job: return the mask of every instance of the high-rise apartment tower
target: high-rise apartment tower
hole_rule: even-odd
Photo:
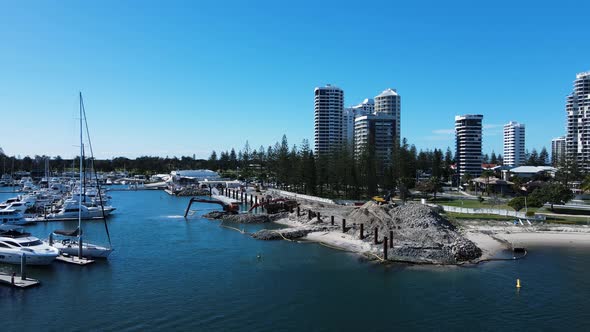
[[[562,137],[558,137],[553,139],[551,143],[551,152],[552,150],[551,161],[553,166],[558,166],[563,159],[565,158],[566,154],[566,138],[567,137],[563,136]]]
[[[574,89],[572,93],[567,96],[566,106],[567,120],[566,153],[568,159],[576,159],[580,168],[590,172],[590,72],[577,73],[574,83]]]
[[[401,130],[401,97],[395,89],[388,88],[382,92],[382,93],[375,97],[375,114],[379,115],[381,114],[393,116],[395,120],[396,124],[396,144],[399,144],[400,140]]]
[[[314,144],[315,142],[314,152],[317,156],[330,153],[341,147],[343,143],[343,111],[344,99],[343,90],[335,86],[327,85],[328,86],[315,88],[314,93],[314,110],[315,114],[314,121]]]
[[[469,174],[474,177],[481,175],[482,169],[482,125],[483,115],[464,115],[455,117],[456,149],[456,157],[457,172],[462,178],[465,174]]]
[[[503,155],[504,165],[514,167],[524,165],[526,156],[525,149],[525,125],[517,122],[512,121],[505,125],[504,126],[503,147],[504,157]]]

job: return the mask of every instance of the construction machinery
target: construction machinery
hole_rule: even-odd
[[[273,214],[281,212],[290,212],[294,209],[299,205],[296,200],[281,198],[276,199],[266,200],[253,205],[248,212],[250,212],[254,209],[258,207],[262,207],[269,214]]]

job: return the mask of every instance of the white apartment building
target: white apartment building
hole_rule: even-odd
[[[354,141],[354,121],[356,117],[367,115],[374,113],[374,103],[373,99],[364,99],[363,102],[353,107],[345,108],[343,112],[343,141],[352,148]]]
[[[576,158],[579,166],[582,170],[590,171],[590,72],[583,72],[577,74],[575,79],[573,92],[567,96],[566,106],[567,120],[566,149],[567,158],[571,159]]]
[[[456,162],[457,172],[462,178],[465,174],[469,174],[474,177],[481,175],[482,171],[482,127],[483,115],[464,115],[455,117],[456,149]]]
[[[315,88],[314,93],[314,144],[314,152],[317,156],[331,152],[341,147],[343,142],[343,111],[344,99],[343,90],[337,87],[329,85]]]
[[[401,134],[401,97],[395,89],[388,88],[382,92],[382,93],[375,97],[375,114],[384,114],[393,116],[395,120],[396,124],[396,141],[399,145]]]
[[[553,166],[557,166],[562,159],[565,158],[566,154],[566,138],[567,137],[563,136],[562,137],[558,137],[553,139],[551,143],[551,149],[552,153],[551,157],[552,163]]]
[[[526,155],[525,150],[525,125],[511,120],[508,124],[504,125],[503,147],[504,159],[504,165],[514,167],[522,166],[525,162]]]

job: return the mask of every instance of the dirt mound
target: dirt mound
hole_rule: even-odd
[[[380,241],[385,236],[390,237],[390,231],[393,231],[394,248],[390,250],[390,257],[396,259],[417,262],[425,262],[447,264],[452,264],[475,259],[481,256],[481,251],[474,243],[462,236],[452,224],[433,209],[425,205],[413,203],[402,205],[379,205],[374,202],[368,202],[358,209],[350,213],[349,218],[351,222],[364,225],[366,241],[374,242],[374,228],[378,229],[378,234]],[[350,231],[358,236],[360,231],[358,227]]]

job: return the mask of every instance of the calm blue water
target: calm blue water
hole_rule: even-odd
[[[100,330],[117,331],[138,330],[245,331],[306,330],[310,331],[375,330],[590,330],[590,253],[582,249],[533,249],[524,260],[486,263],[472,267],[418,267],[400,266],[386,267],[366,262],[355,255],[333,250],[316,244],[301,244],[282,241],[267,242],[254,240],[235,231],[219,227],[219,223],[199,218],[202,211],[187,221],[181,217],[189,198],[174,198],[160,191],[139,191],[135,192],[110,192],[118,209],[109,221],[115,251],[108,261],[85,267],[55,263],[50,267],[29,268],[29,275],[42,281],[41,287],[21,291],[0,285],[1,331],[63,331]],[[85,222],[86,236],[103,243],[107,240],[102,222]],[[64,228],[63,223],[47,223],[28,227],[33,234],[45,238],[53,228]],[[523,289],[515,290],[515,279],[521,277]],[[7,272],[17,268],[0,264],[0,270]],[[245,226],[250,232],[263,226]],[[0,193],[0,200],[12,196]]]

